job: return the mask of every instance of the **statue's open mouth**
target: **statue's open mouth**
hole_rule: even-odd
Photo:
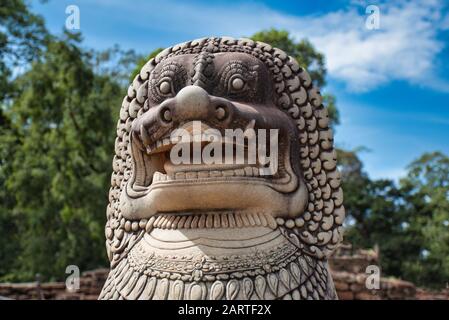
[[[288,143],[280,142],[274,147],[281,148],[282,152],[277,153],[273,160],[277,163],[261,163],[256,156],[253,162],[249,153],[248,140],[244,140],[244,144],[239,146],[235,141],[219,143],[220,153],[219,158],[215,157],[215,161],[205,162],[206,151],[211,144],[209,140],[202,140],[201,137],[185,146],[179,147],[180,151],[187,151],[187,155],[183,155],[186,163],[173,163],[173,155],[176,144],[171,141],[170,136],[166,136],[149,145],[143,145],[146,151],[136,155],[142,161],[136,161],[135,172],[135,179],[133,188],[136,192],[147,187],[147,191],[161,187],[181,184],[186,186],[191,184],[220,182],[231,183],[237,181],[246,181],[250,183],[260,183],[268,185],[279,191],[287,192],[296,187],[297,181],[286,156]],[[154,164],[152,171],[145,171],[145,163]],[[239,148],[244,151],[239,155]],[[270,171],[270,166],[277,169]],[[231,150],[231,155],[229,155],[227,150]]]
[[[288,205],[295,205],[284,200],[282,195],[300,190],[304,195],[303,188],[297,188],[300,184],[298,177],[291,165],[290,158],[290,138],[286,130],[279,130],[279,135],[274,144],[269,133],[259,136],[260,130],[267,130],[264,128],[255,130],[256,149],[251,144],[252,139],[226,139],[225,132],[228,128],[215,128],[210,124],[202,124],[200,137],[193,136],[192,141],[175,140],[172,133],[180,128],[187,131],[192,131],[193,123],[188,121],[174,128],[168,128],[156,139],[145,139],[141,137],[147,133],[134,134],[131,140],[132,153],[134,162],[133,175],[127,185],[125,196],[134,199],[133,206],[123,208],[124,216],[130,218],[145,218],[158,213],[182,213],[199,210],[204,211],[231,211],[235,212],[248,211],[269,212],[273,216],[273,212],[288,212]],[[214,151],[221,153],[217,156],[210,148],[212,143],[210,138],[204,138],[204,132],[211,129],[222,134],[223,138],[218,144],[215,139]],[[253,150],[259,151],[259,145],[267,145],[263,155],[277,154],[268,160],[253,154]],[[254,121],[249,120],[245,126],[254,126]],[[206,156],[214,156],[214,161],[209,161]],[[182,157],[184,162],[179,162],[177,157]]]
[[[144,219],[157,214],[166,213],[186,213],[228,211],[236,213],[266,212],[273,216],[294,217],[303,212],[307,201],[307,187],[301,182],[302,176],[297,162],[291,160],[291,155],[299,153],[299,133],[295,124],[290,120],[288,115],[271,104],[246,103],[212,95],[199,86],[191,85],[183,88],[173,97],[146,109],[131,125],[130,144],[131,148],[132,176],[126,183],[126,189],[122,192],[121,211],[123,216],[131,220]],[[213,157],[207,150],[213,142],[215,146]],[[212,136],[223,138],[212,140]],[[221,150],[223,155],[216,155]],[[207,161],[208,157],[214,161]]]

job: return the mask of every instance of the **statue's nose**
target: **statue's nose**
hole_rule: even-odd
[[[208,93],[202,88],[194,85],[190,85],[185,87],[179,91],[175,98],[176,104],[176,108],[175,112],[177,117],[181,119],[202,119],[209,116],[211,100]]]
[[[210,96],[207,91],[200,87],[194,85],[190,85],[183,88],[177,93],[176,97],[161,106],[160,115],[164,122],[170,122],[174,120],[181,122],[192,120],[210,120],[215,119],[219,121],[226,121],[232,112],[233,107],[231,103],[222,98]]]

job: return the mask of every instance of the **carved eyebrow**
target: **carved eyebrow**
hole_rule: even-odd
[[[159,79],[165,76],[170,77],[174,77],[178,75],[178,73],[182,73],[186,72],[183,66],[173,61],[171,62],[165,63],[161,68],[161,69],[152,73],[152,78],[155,79]]]
[[[257,70],[259,66],[257,64],[251,65],[245,62],[243,62],[239,60],[231,60],[222,67],[219,73],[223,76],[225,76],[230,72],[238,73],[243,74],[249,73],[249,72]]]
[[[167,62],[158,70],[153,71],[150,76],[149,85],[149,96],[154,103],[159,103],[163,101],[167,96],[166,94],[161,94],[158,87],[160,81],[164,79],[170,79],[172,85],[175,93],[185,86],[188,78],[187,72],[185,68],[180,64],[176,62],[172,61],[171,62]]]
[[[237,60],[231,60],[222,67],[216,75],[216,80],[217,86],[216,93],[222,96],[227,96],[239,100],[244,100],[251,101],[257,98],[257,94],[258,86],[257,87],[258,74],[257,70],[260,65],[249,62]],[[231,86],[231,82],[236,76],[242,79],[244,83],[243,89],[236,91]]]
[[[231,60],[223,66],[217,75],[222,85],[226,87],[224,88],[229,90],[228,85],[230,79],[237,74],[241,76],[242,79],[246,82],[253,82],[257,81],[258,76],[257,75],[257,70],[259,66],[257,64],[249,65],[248,63],[237,60]]]

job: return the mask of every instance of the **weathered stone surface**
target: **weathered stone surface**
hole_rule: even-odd
[[[330,278],[327,259],[341,240],[344,215],[343,199],[329,119],[318,90],[313,87],[310,77],[293,58],[276,48],[247,39],[205,38],[180,44],[165,50],[145,65],[133,81],[123,102],[118,125],[106,227],[106,246],[111,265],[111,270],[99,299],[271,299],[297,297],[303,299],[336,299],[335,289]],[[222,164],[207,162],[204,156],[196,163],[195,142],[199,142],[200,157],[213,146],[206,133],[214,132],[212,136],[217,137],[230,130],[245,133],[245,140],[221,140],[217,149],[207,155],[214,157],[223,150],[246,148],[240,163],[235,153]],[[262,160],[250,162],[251,140],[263,145],[270,151],[269,168]],[[178,164],[173,158],[184,145],[193,147],[188,152],[189,164]],[[196,141],[174,140],[173,134],[181,129],[195,136]],[[268,133],[276,132],[275,142]],[[273,162],[271,156],[276,151],[277,155]],[[200,122],[197,132],[195,125]]]

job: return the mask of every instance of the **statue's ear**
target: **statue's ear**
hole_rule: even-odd
[[[284,52],[277,52],[278,59],[285,58],[284,63],[281,67],[282,81],[276,82],[276,90],[279,95],[278,105],[287,111],[296,123],[299,129],[300,165],[305,183],[309,193],[308,204],[304,213],[296,219],[294,225],[290,223],[291,229],[296,235],[304,246],[304,251],[319,258],[328,257],[342,239],[343,229],[342,225],[345,215],[343,204],[343,192],[341,188],[340,174],[337,169],[336,152],[333,145],[333,134],[329,124],[328,110],[323,106],[320,93],[314,86],[308,73],[298,65],[297,61],[291,57],[286,57]]]

